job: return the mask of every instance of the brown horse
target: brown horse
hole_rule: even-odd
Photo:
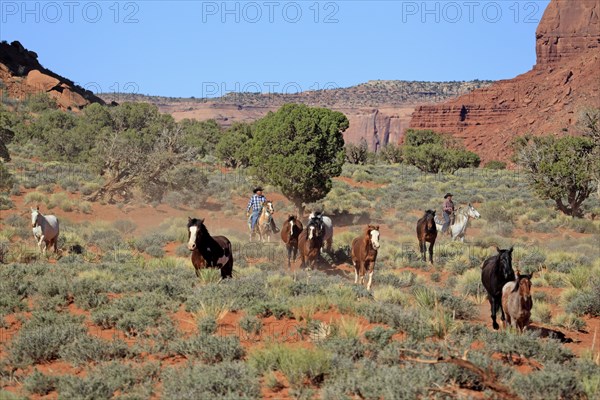
[[[437,234],[437,230],[435,220],[435,210],[426,210],[424,216],[418,220],[416,230],[417,236],[419,243],[419,247],[422,258],[422,261],[426,261],[427,242],[430,242],[429,249],[429,260],[433,265],[433,248],[436,240]]]
[[[371,286],[375,263],[380,245],[379,240],[380,235],[379,230],[379,226],[368,225],[363,234],[352,241],[351,252],[351,256],[355,271],[355,284],[358,283],[359,275],[361,285],[364,284],[365,273],[369,272],[369,279],[367,285],[367,290],[370,290]]]
[[[320,250],[323,244],[322,226],[314,221],[310,220],[305,229],[300,234],[298,238],[298,248],[300,253],[301,263],[301,268],[306,267],[310,269],[314,268],[316,261],[320,254]]]
[[[211,236],[206,228],[204,224],[204,219],[188,218],[188,243],[187,247],[192,253],[191,259],[197,276],[199,276],[199,271],[204,268],[220,268],[222,279],[232,277],[233,265],[233,258],[231,242],[224,236]]]
[[[287,265],[289,269],[291,265],[291,258],[295,262],[297,256],[298,248],[298,240],[299,236],[303,229],[303,225],[299,219],[292,215],[290,215],[287,220],[283,225],[281,232],[281,237],[286,247],[287,251]]]
[[[506,315],[506,320],[504,323],[504,328],[508,325],[517,328],[521,333],[529,323],[532,305],[531,288],[531,279],[534,274],[524,275],[517,273],[517,280],[506,283],[502,290],[502,307]]]

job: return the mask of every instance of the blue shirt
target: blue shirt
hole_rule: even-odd
[[[247,212],[251,209],[254,211],[260,211],[262,204],[266,201],[266,197],[262,195],[260,195],[254,194],[251,198],[249,202],[247,208]]]

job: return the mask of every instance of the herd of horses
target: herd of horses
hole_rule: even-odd
[[[531,275],[515,274],[512,265],[512,247],[508,249],[497,249],[497,254],[486,259],[483,263],[481,277],[482,283],[487,292],[490,305],[493,328],[500,329],[495,316],[499,310],[505,328],[507,323],[522,331],[528,324],[532,305],[531,294]],[[305,227],[295,215],[289,215],[283,224],[281,231],[281,238],[287,250],[287,264],[289,269],[299,253],[302,268],[314,269],[318,258],[323,250],[331,252],[333,236],[333,224],[331,219],[318,211],[310,214]],[[191,253],[191,262],[198,276],[203,268],[219,268],[222,279],[232,278],[234,261],[231,241],[226,236],[211,236],[204,223],[204,219],[188,218],[187,228],[188,234],[187,248]],[[350,248],[350,255],[355,271],[355,284],[364,284],[368,274],[367,290],[371,289],[373,275],[378,251],[380,247],[380,235],[379,226],[368,224],[362,234],[352,240]],[[42,215],[38,208],[31,210],[31,219],[33,234],[40,250],[45,254],[48,247],[53,246],[56,253],[59,233],[59,221],[55,215]],[[441,226],[436,219],[434,210],[426,210],[423,216],[417,222],[416,231],[422,260],[426,261],[426,246],[429,242],[429,261],[433,264],[433,248]],[[452,240],[459,239],[463,241],[469,219],[481,216],[470,203],[466,208],[459,208],[453,225],[449,228]],[[274,210],[272,202],[268,201],[264,203],[261,215],[253,233],[257,233],[261,239],[269,241],[272,234],[270,220],[273,216]]]

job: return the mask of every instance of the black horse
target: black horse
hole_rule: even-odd
[[[192,263],[198,276],[200,269],[211,267],[220,269],[222,279],[232,277],[233,265],[233,258],[231,242],[224,236],[211,236],[204,224],[204,219],[188,218],[188,248],[192,253]]]
[[[433,265],[433,248],[436,240],[437,234],[437,229],[435,221],[435,210],[426,210],[424,216],[418,220],[416,230],[417,236],[419,243],[419,247],[422,258],[422,261],[426,261],[427,242],[431,243],[430,244],[429,249],[429,260]]]
[[[501,320],[505,322],[505,315],[501,305],[502,294],[502,290],[506,282],[515,281],[515,274],[512,267],[512,255],[513,247],[502,250],[496,247],[498,254],[485,260],[482,266],[482,283],[488,293],[488,297],[491,307],[491,316],[493,323],[493,328],[496,330],[500,328],[496,320],[496,315],[498,308],[501,312]]]

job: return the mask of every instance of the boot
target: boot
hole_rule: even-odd
[[[271,219],[271,227],[273,232],[276,233],[280,232],[279,228],[276,227],[274,219]]]

